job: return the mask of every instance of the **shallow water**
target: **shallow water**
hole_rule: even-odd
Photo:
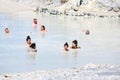
[[[83,17],[63,16],[59,16],[44,14],[38,14],[31,12],[20,12],[22,13],[6,14],[0,14],[0,73],[10,73],[31,71],[51,69],[65,68],[77,66],[80,66],[91,63],[96,64],[103,64],[120,65],[120,18],[93,18]],[[30,35],[33,43],[34,41],[37,45],[37,53],[29,53],[27,52],[25,47],[26,37],[28,35]],[[74,39],[78,40],[79,44],[81,48],[77,50],[72,50],[71,48],[69,52],[64,52],[63,50],[63,46],[65,42],[68,42],[71,47],[71,43]],[[37,17],[40,24],[44,24],[46,26],[47,32],[44,34],[40,32],[40,25],[36,28],[32,26],[32,21],[34,17]],[[8,27],[10,31],[10,34],[6,35],[4,32],[4,27]],[[85,29],[89,29],[90,31],[90,35],[85,35],[85,33],[81,31]]]

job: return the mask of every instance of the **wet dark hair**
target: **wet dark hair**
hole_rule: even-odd
[[[45,30],[45,26],[43,25],[40,26],[44,28],[42,29]]]
[[[88,35],[90,34],[89,29],[88,31],[87,29],[85,34]]]
[[[27,36],[26,40],[27,42],[29,38],[31,40],[30,36]]]
[[[34,43],[33,43],[29,46],[31,47],[29,48],[36,49],[36,44]]]
[[[68,43],[67,42],[63,45],[69,47]]]
[[[71,41],[75,44],[76,47],[78,45],[78,41],[77,40],[73,40],[75,41]]]

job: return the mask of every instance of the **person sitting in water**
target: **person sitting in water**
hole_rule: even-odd
[[[73,49],[77,49],[81,47],[78,46],[78,42],[79,41],[76,40],[72,41],[72,45],[71,48]]]
[[[33,20],[34,24],[38,24],[37,19],[35,17]]]
[[[87,36],[88,34],[89,36],[90,32],[89,30],[83,30],[83,33],[84,31]]]
[[[68,47],[70,46],[68,45],[67,41],[64,45],[64,49],[65,51],[69,51]]]
[[[4,31],[6,32],[4,33],[9,33],[9,29],[7,28],[6,27]]]
[[[27,45],[30,46],[31,44],[31,40],[30,36],[27,36],[26,41]]]
[[[37,52],[36,48],[36,44],[34,43],[33,42],[30,46],[30,51],[33,52]]]
[[[88,30],[86,30],[85,34],[88,35],[90,34],[90,31]]]
[[[36,18],[34,18],[33,21],[33,25],[35,28],[38,24],[38,22]]]
[[[46,30],[44,25],[41,25],[40,31],[45,32]]]

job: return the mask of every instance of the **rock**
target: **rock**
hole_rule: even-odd
[[[115,12],[119,12],[120,11],[119,8],[115,7],[117,8],[113,8],[114,13]]]
[[[53,15],[58,15],[63,14],[61,12],[54,10],[49,11],[49,13]]]
[[[49,10],[47,8],[42,8],[41,7],[40,12],[43,12],[45,13]]]
[[[105,16],[104,15],[100,15],[99,17],[104,18]]]
[[[120,17],[120,15],[117,16]]]
[[[12,76],[4,75],[5,78],[11,77]]]

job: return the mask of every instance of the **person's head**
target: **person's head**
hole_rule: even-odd
[[[4,33],[9,33],[9,29],[7,28],[6,27],[4,31],[6,32]]]
[[[33,43],[29,46],[31,47],[29,48],[36,49],[36,44],[34,43]]]
[[[69,46],[67,42],[64,44],[65,49],[66,48],[70,47]]]
[[[73,47],[77,47],[78,45],[78,41],[77,40],[73,40],[72,43],[72,44]]]
[[[31,40],[30,36],[27,36],[26,41]]]
[[[68,50],[68,48],[69,46],[67,42],[64,44],[64,48],[67,52]]]
[[[30,36],[27,36],[26,41],[28,44],[31,44],[31,40]]]
[[[27,42],[29,44],[31,44],[31,39],[28,39]]]
[[[34,24],[37,24],[37,19],[35,17],[33,20]]]
[[[85,34],[88,35],[90,34],[89,29],[88,31],[87,29]]]
[[[41,31],[44,31],[45,30],[45,26],[43,25],[41,25]]]

